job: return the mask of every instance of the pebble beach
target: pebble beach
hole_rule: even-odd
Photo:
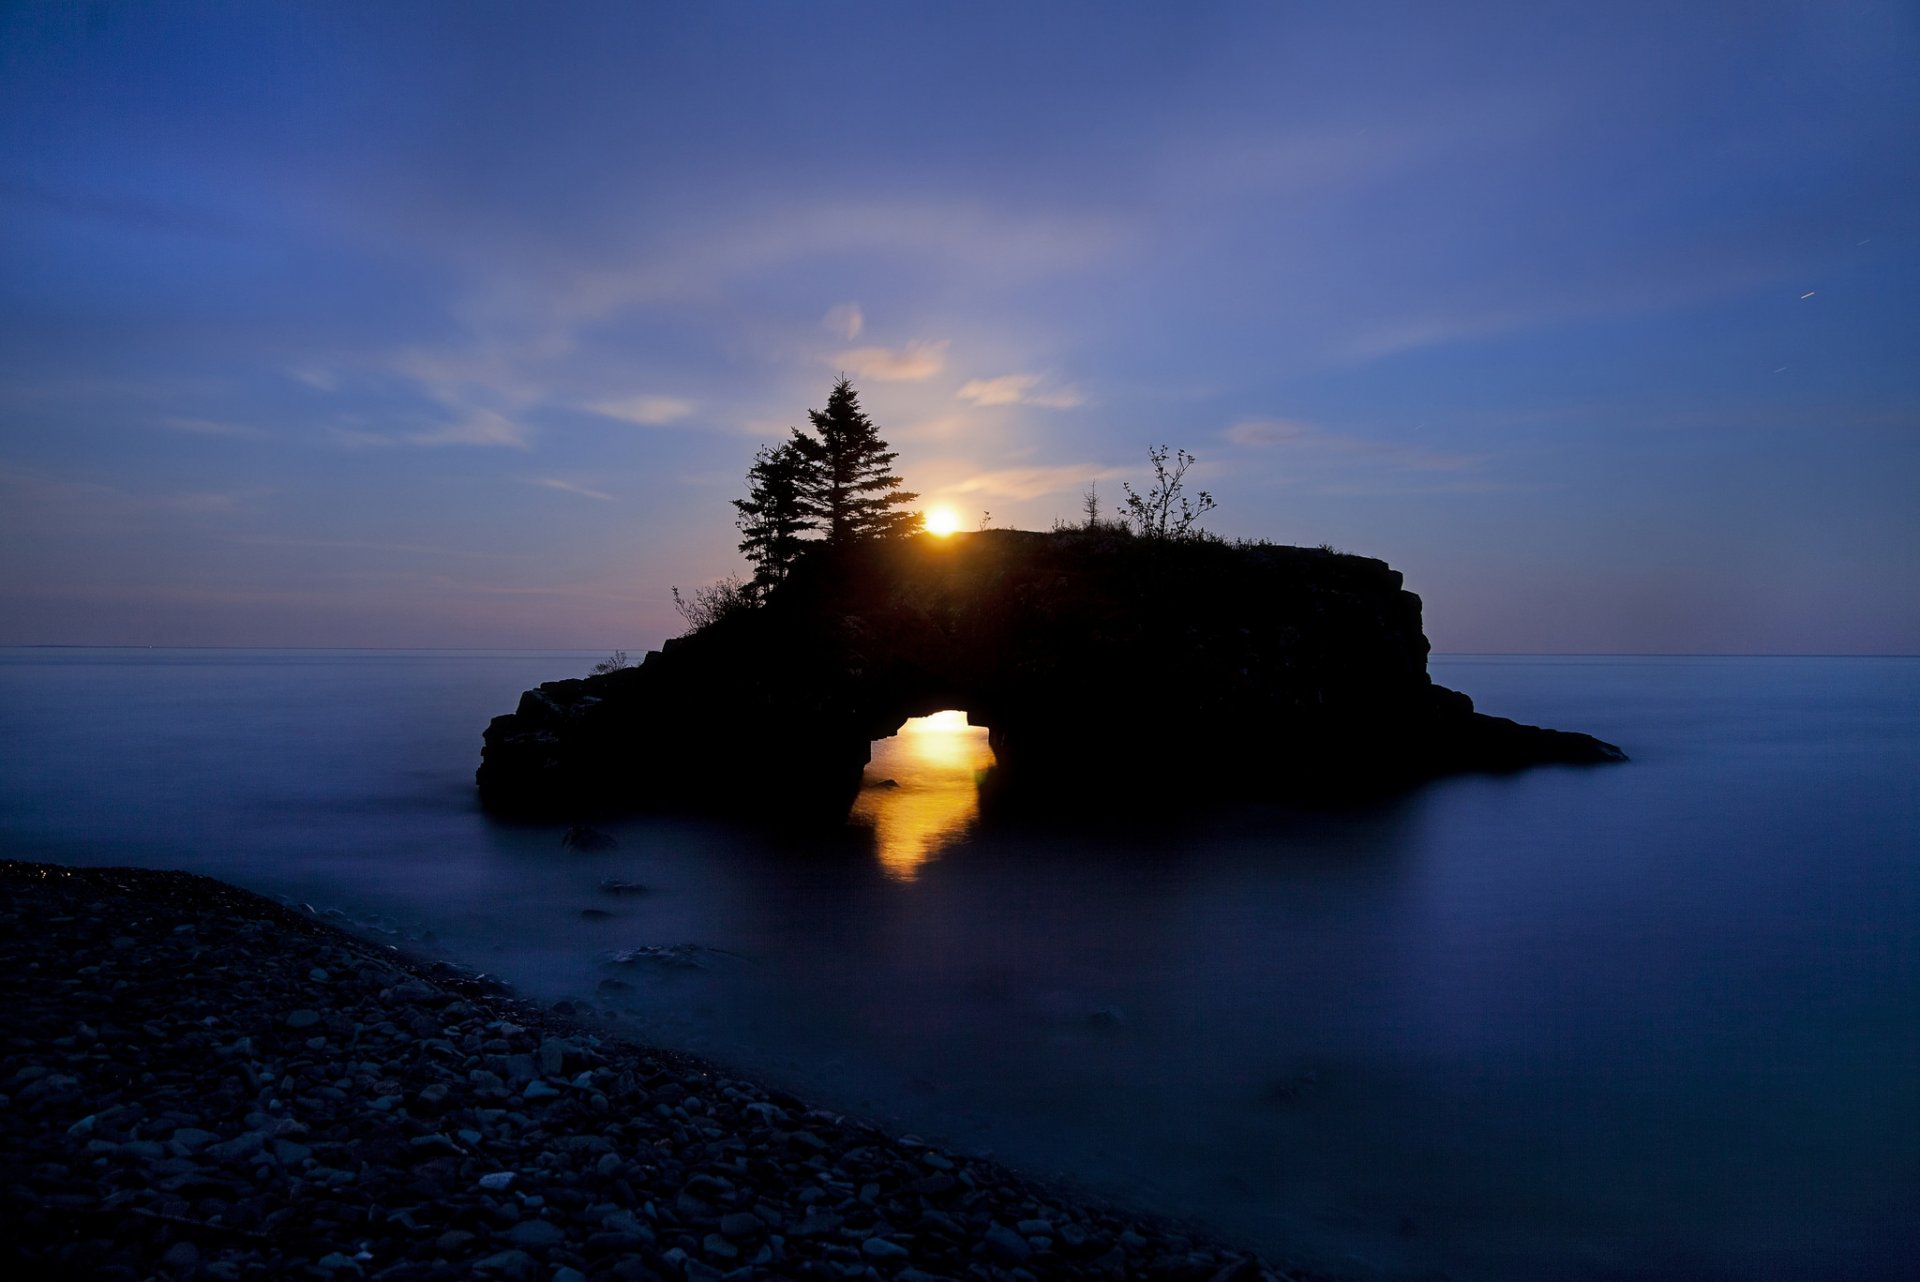
[[[584,1279],[930,1279],[1155,1278],[1199,1282],[1303,1281],[1314,1274],[1229,1248],[1186,1226],[1156,1220],[804,1101],[685,1055],[630,1043],[567,1004],[539,1009],[487,977],[355,936],[305,911],[196,874],[0,862],[0,1256],[11,1278],[503,1279],[507,1282],[580,1282]]]

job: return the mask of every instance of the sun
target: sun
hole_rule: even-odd
[[[939,537],[946,537],[958,531],[962,527],[958,512],[949,506],[939,505],[930,508],[926,511],[924,519],[925,527],[928,532]]]

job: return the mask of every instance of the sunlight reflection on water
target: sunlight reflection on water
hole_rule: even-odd
[[[896,881],[914,881],[921,866],[967,833],[979,811],[979,778],[994,762],[986,728],[968,725],[965,712],[952,710],[907,720],[895,736],[875,742],[863,786],[850,814],[850,823],[870,828],[882,870]]]

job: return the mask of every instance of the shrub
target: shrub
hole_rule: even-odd
[[[1197,524],[1199,517],[1217,506],[1211,494],[1202,490],[1191,503],[1183,494],[1183,477],[1196,459],[1182,448],[1170,456],[1169,447],[1149,447],[1149,459],[1154,471],[1154,485],[1143,495],[1126,483],[1121,483],[1125,496],[1125,524],[1145,538],[1178,540],[1205,537]]]
[[[753,609],[754,598],[752,585],[733,574],[712,583],[692,590],[684,596],[677,587],[670,588],[676,610],[687,624],[686,634],[698,632],[736,614]]]

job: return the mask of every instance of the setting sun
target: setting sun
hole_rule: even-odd
[[[940,537],[946,537],[958,531],[961,527],[960,515],[950,506],[941,505],[930,508],[925,514],[925,527],[928,532]]]

